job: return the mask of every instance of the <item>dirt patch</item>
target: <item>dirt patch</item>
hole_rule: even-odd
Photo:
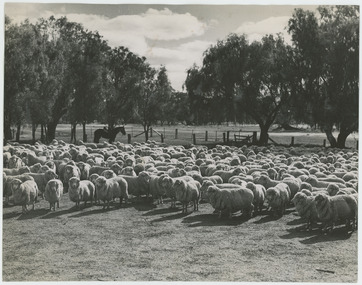
[[[3,211],[3,281],[204,281],[309,282],[357,282],[357,233],[347,233],[342,225],[333,232],[324,236],[318,229],[309,232],[301,231],[302,222],[292,207],[288,209],[286,215],[279,219],[273,219],[265,212],[248,220],[236,215],[230,220],[226,218],[219,219],[212,214],[213,210],[209,204],[201,204],[198,212],[192,212],[187,215],[181,213],[181,204],[177,210],[170,209],[167,200],[165,204],[156,206],[146,201],[119,206],[114,204],[109,211],[103,211],[101,206],[92,206],[78,211],[65,193],[60,204],[60,208],[53,212],[48,211],[48,203],[43,200],[36,204],[35,210],[26,215],[21,214],[21,206],[5,207]]]

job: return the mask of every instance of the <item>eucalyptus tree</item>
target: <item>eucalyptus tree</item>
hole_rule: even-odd
[[[318,14],[300,9],[296,9],[288,25],[288,30],[295,46],[295,59],[298,64],[298,94],[295,98],[295,104],[300,106],[301,116],[306,115],[306,119],[318,124],[325,133],[332,147],[345,147],[346,138],[354,131],[358,131],[358,103],[359,81],[359,6],[319,6]],[[332,131],[335,127],[340,130],[337,139],[333,135]]]
[[[137,56],[127,48],[123,46],[120,46],[108,51],[106,64],[107,68],[103,75],[104,80],[103,81],[104,84],[103,89],[104,94],[102,120],[108,123],[109,128],[113,128],[120,121],[125,122],[125,123],[133,119],[133,110],[136,103],[136,97],[139,87],[139,82],[141,81],[143,72],[145,68],[145,64],[146,58]]]
[[[139,81],[136,85],[136,93],[134,98],[135,104],[133,109],[134,115],[134,119],[142,124],[144,131],[146,142],[148,139],[151,126],[164,118],[163,109],[166,103],[163,101],[169,99],[171,95],[170,93],[171,87],[167,75],[165,67],[158,69],[153,68],[147,64],[144,64],[144,68]]]
[[[92,122],[98,118],[101,112],[101,103],[103,99],[103,83],[102,83],[107,51],[110,49],[108,45],[97,32],[82,31],[79,41],[79,45],[73,51],[71,55],[72,60],[69,66],[72,71],[73,76],[71,80],[68,84],[71,84],[73,88],[71,99],[71,105],[69,111],[70,112],[69,117],[72,123],[72,136],[75,141],[76,123],[81,123],[83,127],[83,140],[87,142],[86,128],[86,124]]]
[[[295,90],[293,83],[293,71],[292,48],[286,44],[281,36],[266,35],[260,42],[249,43],[244,35],[230,34],[226,40],[220,41],[215,45],[206,50],[204,54],[203,65],[199,72],[198,78],[201,82],[200,92],[204,98],[209,98],[213,104],[211,110],[213,117],[220,120],[225,113],[227,119],[240,120],[245,119],[243,113],[253,120],[258,123],[261,131],[259,140],[259,144],[266,144],[268,140],[268,132],[282,106],[288,103]]]
[[[47,59],[47,65],[45,71],[47,75],[44,79],[42,87],[39,91],[42,97],[43,102],[46,102],[49,111],[47,115],[46,130],[46,136],[48,142],[55,138],[56,128],[61,118],[67,113],[71,106],[72,100],[74,93],[74,74],[71,65],[74,59],[74,54],[78,49],[83,33],[83,26],[74,22],[69,22],[65,16],[57,19],[53,16],[47,19],[41,19],[37,22],[37,26],[42,36],[42,43],[44,51],[44,55]]]
[[[17,131],[16,140],[19,141],[20,129],[25,120],[27,111],[27,101],[32,98],[37,88],[38,82],[38,63],[41,56],[41,51],[38,47],[39,37],[35,27],[27,21],[20,24],[12,24],[9,17],[5,17],[5,44],[4,73],[4,139],[8,140],[12,138],[11,129],[11,125],[16,125]]]

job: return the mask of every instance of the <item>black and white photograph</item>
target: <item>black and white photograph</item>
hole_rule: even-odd
[[[68,282],[119,283],[161,281],[167,284],[184,282],[251,283],[357,283],[361,280],[358,268],[359,88],[360,72],[360,5],[358,1],[288,1],[138,1],[28,1],[5,0],[2,4],[1,78],[2,144],[2,259],[1,282]]]

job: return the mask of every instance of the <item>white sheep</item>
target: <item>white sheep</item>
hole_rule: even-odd
[[[45,200],[49,202],[50,206],[49,210],[53,210],[51,209],[53,208],[55,212],[55,204],[57,204],[57,208],[59,208],[59,201],[61,197],[63,194],[63,183],[58,179],[53,179],[48,181],[46,186],[45,189],[44,196]]]
[[[181,202],[182,204],[182,213],[187,213],[187,207],[190,202],[192,202],[194,206],[194,211],[198,211],[198,207],[200,195],[199,188],[196,183],[199,183],[196,181],[186,181],[182,179],[176,179],[173,186],[175,190],[175,192],[176,200]]]
[[[310,183],[313,187],[322,188],[327,188],[329,184],[333,183],[333,182],[321,181],[320,181],[315,177],[311,176],[304,182],[306,182]],[[337,185],[341,188],[345,188],[346,186],[344,184],[340,183],[336,183],[334,182]]]
[[[128,196],[128,188],[127,190],[128,185],[125,179],[119,177],[108,179],[102,176],[101,176],[96,179],[95,183],[97,191],[97,198],[102,201],[104,202],[103,209],[105,209],[106,208],[106,204],[107,202],[107,209],[109,209],[110,202],[115,198],[120,198],[120,206],[124,197],[127,202]],[[118,181],[124,184],[121,188],[117,181],[117,179],[123,179]]]
[[[45,190],[46,185],[49,180],[58,178],[58,175],[51,170],[48,170],[44,173],[29,173],[26,175],[32,176],[35,181],[38,187],[38,190],[41,196],[43,197]]]
[[[91,166],[87,163],[80,161],[82,162],[78,162],[77,167],[79,168],[80,172],[80,180],[88,180],[90,174],[89,174]]]
[[[217,186],[209,186],[207,191],[207,195],[209,199],[209,202],[215,210],[219,212],[219,218],[223,214],[227,214],[230,219],[232,214],[238,211],[240,211],[247,216],[251,217],[254,206],[252,205],[254,197],[253,193],[250,189],[238,187],[234,188],[219,189]]]
[[[38,191],[38,187],[34,180],[28,180],[24,182],[18,179],[14,179],[11,183],[11,186],[14,203],[16,205],[21,205],[22,207],[22,213],[24,213],[28,212],[27,206],[32,204],[32,208],[34,211],[35,203],[37,200]]]
[[[13,168],[20,168],[25,165],[24,164],[20,157],[19,157],[15,155],[13,155],[9,160],[8,164],[8,168],[12,169]]]
[[[227,183],[232,176],[236,176],[240,174],[244,173],[242,169],[238,167],[231,170],[218,170],[214,172],[213,171],[213,175],[217,175],[221,177],[223,181],[223,183]]]
[[[109,169],[110,170],[106,170],[101,173],[101,176],[103,176],[107,179],[113,178],[117,176],[114,172],[113,170]]]
[[[94,196],[95,192],[95,188],[94,184],[90,181],[86,180],[80,180],[79,177],[71,177],[69,180],[69,190],[68,188],[69,196],[70,200],[76,203],[76,207],[79,208],[80,206],[80,202],[84,200],[84,209],[86,206],[87,201],[91,201],[91,207],[93,204]]]
[[[42,165],[39,163],[37,163],[29,167],[31,173],[38,173]]]
[[[286,206],[290,201],[290,190],[288,185],[284,183],[280,183],[273,187],[269,187],[266,191],[265,195],[265,199],[274,215],[278,215],[282,216],[285,212]]]
[[[25,174],[14,176],[7,176],[4,172],[3,175],[3,195],[5,198],[5,205],[8,205],[9,203],[9,197],[12,196],[11,182],[16,179],[17,179],[23,182],[30,180],[34,181],[33,177],[29,176],[30,175]]]
[[[120,175],[124,175],[136,177],[137,176],[135,172],[133,167],[131,166],[127,166],[121,170]]]
[[[78,167],[74,165],[66,165],[64,169],[64,174],[63,181],[64,191],[66,192],[68,191],[69,183],[68,183],[70,178],[75,177],[79,179],[80,179],[80,171]]]
[[[129,176],[123,175],[125,176],[119,176],[122,177],[127,181],[128,185],[128,193],[134,196],[148,195],[149,193],[149,186],[150,176],[147,172],[143,171],[142,170],[137,177]]]
[[[317,222],[319,221],[316,208],[315,200],[315,196],[307,196],[305,193],[299,192],[293,197],[292,201],[298,213],[302,219],[306,220],[307,224],[306,223],[306,227],[307,231],[312,229],[312,224],[313,222]]]
[[[335,225],[339,221],[346,222],[346,228],[349,229],[350,227],[350,222],[352,222],[352,230],[355,230],[358,211],[357,200],[351,195],[338,195],[331,197],[324,194],[318,194],[315,198],[317,213],[319,218],[323,224],[323,231],[331,230],[332,231]]]
[[[264,186],[259,184],[255,184],[252,182],[248,182],[245,187],[251,190],[252,190],[254,197],[253,201],[254,209],[254,213],[260,212],[262,210],[264,203],[266,190]]]
[[[155,200],[156,198],[157,200],[157,204],[163,204],[163,196],[166,195],[166,190],[162,185],[162,180],[169,175],[165,174],[163,174],[160,176],[151,175],[151,177],[149,183],[149,192]]]
[[[3,171],[6,175],[11,176],[20,175],[26,173],[30,173],[30,168],[28,166],[24,166],[20,168],[3,168]]]

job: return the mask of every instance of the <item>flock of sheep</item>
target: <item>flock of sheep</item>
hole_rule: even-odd
[[[358,193],[358,153],[350,150],[315,148],[308,153],[305,148],[289,148],[272,146],[264,147],[250,146],[236,147],[219,145],[212,149],[201,146],[186,149],[181,146],[165,146],[152,141],[145,143],[123,144],[119,142],[111,144],[105,142],[97,144],[80,142],[76,145],[54,140],[50,145],[37,143],[33,145],[13,143],[3,147],[3,184],[5,204],[12,202],[16,205],[21,205],[23,214],[28,212],[28,204],[34,206],[37,199],[43,198],[49,202],[50,210],[58,208],[62,195],[67,195],[80,208],[80,203],[103,204],[103,208],[109,208],[111,203],[119,199],[119,204],[128,203],[128,198],[136,201],[142,196],[151,197],[159,203],[163,203],[163,197],[170,198],[172,208],[177,207],[176,202],[182,203],[182,213],[186,213],[191,203],[194,211],[198,211],[199,202],[209,202],[219,216],[226,215],[230,217],[235,213],[241,211],[241,215],[248,218],[259,214],[266,207],[271,215],[280,216],[284,214],[286,207],[293,205],[300,216],[305,220],[307,229],[311,229],[313,225],[321,225],[323,231],[332,230],[337,223],[345,223],[347,230],[356,230]]]

